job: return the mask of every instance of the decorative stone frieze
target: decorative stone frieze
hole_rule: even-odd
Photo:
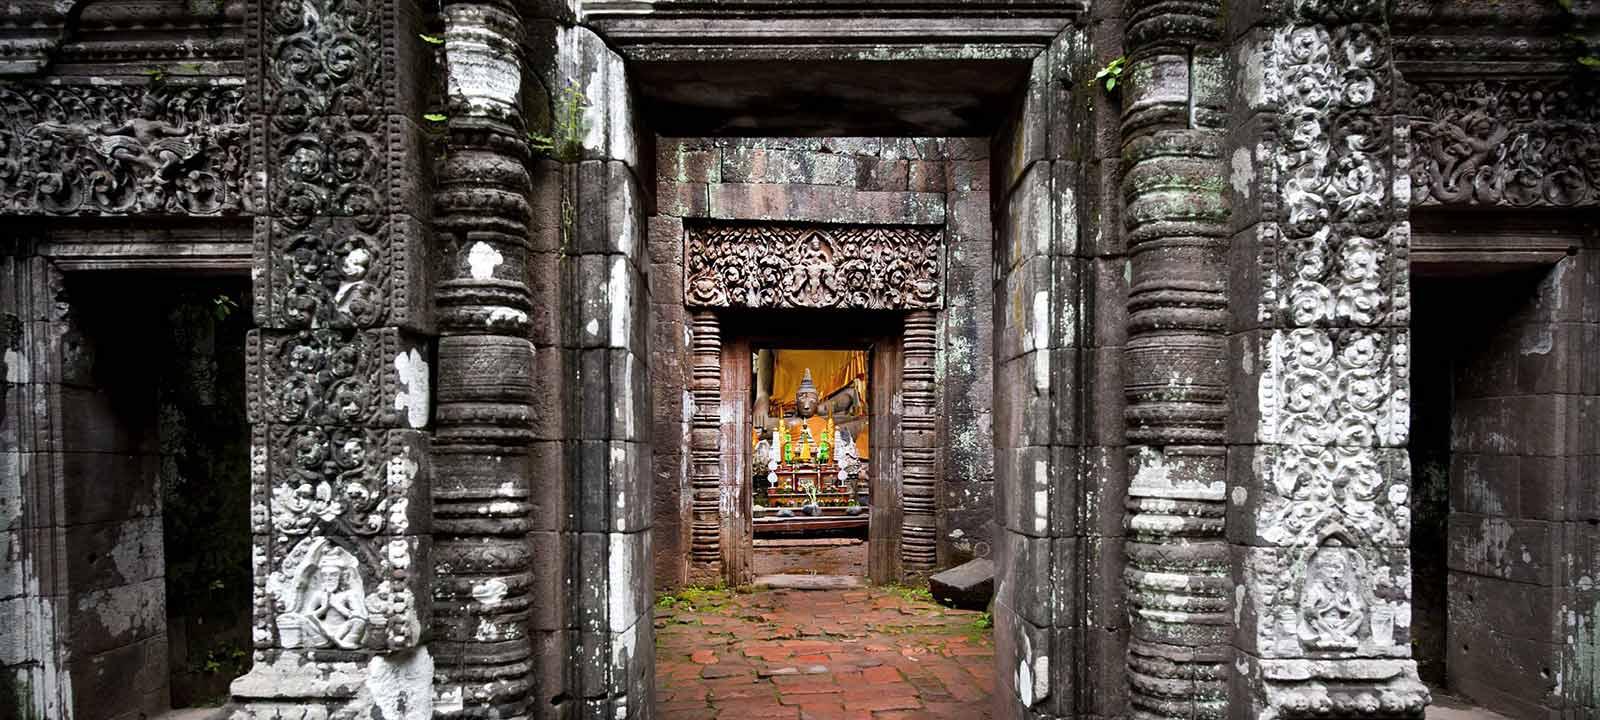
[[[930,227],[710,223],[689,225],[685,254],[685,293],[687,305],[697,307],[884,309],[936,309],[942,305],[943,267],[942,228]]]
[[[417,191],[423,184],[413,121],[396,113],[408,104],[392,81],[403,45],[416,35],[414,9],[405,4],[364,0],[270,0],[250,16],[262,61],[252,138],[263,156],[266,188],[254,231],[255,330],[248,341],[247,411],[253,426],[251,459],[256,603],[254,617],[255,667],[233,685],[238,720],[294,714],[312,717],[376,714],[413,719],[432,715],[431,658],[423,645],[432,622],[432,382],[426,227]],[[320,683],[328,673],[349,677],[347,682]]]
[[[1300,2],[1264,29],[1240,60],[1260,67],[1259,86],[1246,82],[1245,93],[1260,113],[1263,138],[1255,149],[1262,215],[1253,232],[1260,272],[1252,343],[1242,350],[1256,388],[1238,388],[1237,398],[1254,394],[1256,412],[1245,429],[1256,444],[1236,456],[1234,476],[1250,478],[1231,492],[1237,511],[1229,534],[1242,544],[1236,562],[1240,695],[1234,698],[1235,717],[1419,717],[1429,698],[1410,659],[1409,464],[1404,448],[1409,436],[1409,235],[1408,122],[1395,114],[1396,76],[1384,8],[1380,3]],[[1473,182],[1460,172],[1465,136],[1445,128],[1417,147],[1445,148],[1444,163],[1419,175],[1446,197]],[[1238,150],[1234,187],[1246,187],[1238,167],[1249,150]],[[1493,137],[1474,119],[1470,136]]]
[[[1600,205],[1600,95],[1593,86],[1560,79],[1462,79],[1419,82],[1409,87],[1407,113],[1412,117],[1412,204],[1417,205],[1465,205],[1515,207],[1567,207]]]
[[[245,108],[245,89],[239,86],[154,84],[122,85],[17,84],[0,87],[0,213],[23,215],[232,215],[250,210],[250,128]]]

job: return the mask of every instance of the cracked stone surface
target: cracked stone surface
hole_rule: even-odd
[[[791,718],[797,720],[920,718],[931,720],[987,720],[994,683],[993,644],[981,613],[939,607],[925,596],[898,589],[875,587],[848,591],[757,590],[749,593],[689,590],[659,600],[656,607],[657,647],[656,698],[662,720],[726,720],[734,718]]]

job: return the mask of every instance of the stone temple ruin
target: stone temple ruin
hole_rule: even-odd
[[[859,575],[908,585],[977,557],[995,562],[993,718],[1417,718],[1443,692],[1518,719],[1600,717],[1600,263],[1600,4],[1590,0],[705,0],[9,0],[0,11],[0,336],[0,718],[123,720],[213,703],[230,719],[654,718],[654,591],[752,580],[782,533],[857,533]]]

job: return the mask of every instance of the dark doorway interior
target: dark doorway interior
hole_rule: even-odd
[[[1411,636],[1421,678],[1439,690],[1515,717],[1532,717],[1540,707],[1558,703],[1560,669],[1554,666],[1551,608],[1558,606],[1563,584],[1546,539],[1559,532],[1567,512],[1560,436],[1571,419],[1562,409],[1578,378],[1569,378],[1572,325],[1562,320],[1561,284],[1572,281],[1569,265],[1499,270],[1459,268],[1413,276],[1411,418],[1413,606]]]
[[[103,529],[69,541],[76,593],[125,592],[137,594],[145,615],[123,636],[98,638],[95,648],[133,674],[151,678],[141,691],[140,707],[156,709],[221,705],[227,698],[229,683],[250,665],[251,576],[249,434],[245,409],[246,333],[250,326],[249,283],[243,278],[228,276],[152,276],[97,273],[69,278],[74,324],[87,351],[79,384],[68,393],[78,404],[66,414],[79,414],[109,439],[84,454],[108,454],[96,473],[65,480],[96,485],[105,501],[78,522]],[[93,537],[119,537],[137,548],[106,551]],[[139,563],[104,559],[119,554],[139,557]]]

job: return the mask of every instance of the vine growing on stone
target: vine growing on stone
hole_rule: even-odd
[[[569,83],[561,92],[557,101],[548,134],[529,131],[528,138],[532,150],[563,162],[573,162],[581,156],[583,138],[589,128],[583,111],[589,106],[589,100],[575,83]]]

